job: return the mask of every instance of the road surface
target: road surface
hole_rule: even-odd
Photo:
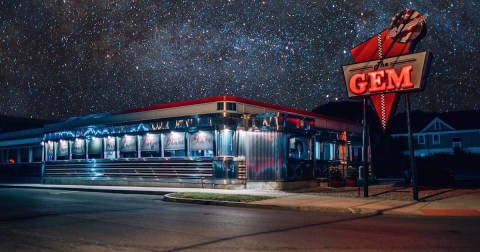
[[[477,251],[480,246],[480,218],[470,217],[380,216],[328,214],[317,212],[305,212],[196,205],[164,202],[162,196],[35,189],[0,188],[0,251],[223,251],[311,251],[342,250],[363,251],[367,250],[384,251]]]

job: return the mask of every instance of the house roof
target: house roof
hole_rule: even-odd
[[[469,110],[467,111],[457,111],[441,113],[436,113],[417,111],[412,111],[410,114],[412,132],[419,132],[426,128],[429,124],[437,118],[444,122],[456,130],[463,130],[480,129],[480,110]],[[391,123],[391,127],[388,131],[393,134],[400,134],[407,133],[406,114],[402,112],[394,117]]]

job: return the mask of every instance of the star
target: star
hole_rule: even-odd
[[[354,63],[349,49],[389,27],[390,19],[398,12],[407,9],[414,9],[427,17],[427,34],[416,46],[415,51],[430,51],[433,56],[425,91],[411,95],[413,109],[436,112],[472,109],[479,109],[480,79],[478,64],[474,64],[479,45],[480,22],[475,17],[480,11],[480,5],[474,1],[455,0],[445,4],[441,1],[362,1],[352,2],[335,0],[307,2],[303,1],[168,1],[133,1],[121,0],[112,2],[96,1],[19,1],[0,1],[0,114],[45,119],[59,119],[96,113],[120,111],[130,108],[221,95],[233,95],[309,111],[329,102],[347,100],[341,66]]]

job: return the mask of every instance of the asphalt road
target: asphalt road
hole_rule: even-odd
[[[236,251],[287,251],[291,250],[308,251],[343,250],[361,251],[365,250],[386,251],[477,251],[480,246],[480,218],[464,217],[453,218],[390,216],[336,215],[321,213],[195,205],[164,202],[162,196],[28,189],[0,188],[0,251],[217,251],[221,250]]]

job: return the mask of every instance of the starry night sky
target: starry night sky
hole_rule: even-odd
[[[425,92],[412,95],[412,107],[419,110],[438,112],[480,108],[480,70],[478,62],[480,43],[480,3],[476,1],[452,1],[440,0],[418,1],[237,1],[233,0],[179,1],[120,0],[116,1],[92,0],[30,1],[14,0],[0,1],[0,115],[53,119],[115,111],[161,103],[221,95],[234,95],[310,111],[320,105],[337,100],[347,100],[341,66],[354,62],[348,50],[388,27],[391,19],[396,13],[405,9],[414,9],[427,16],[427,35],[416,47],[417,52],[428,50],[434,55]]]

